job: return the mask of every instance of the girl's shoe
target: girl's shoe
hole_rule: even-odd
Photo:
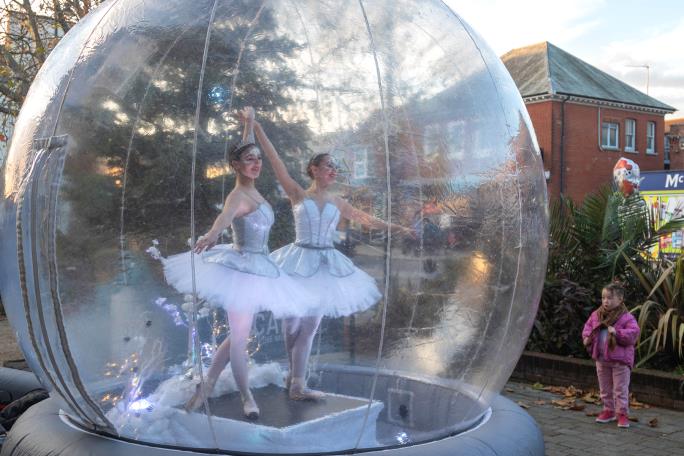
[[[302,400],[317,401],[321,400],[325,398],[325,394],[323,392],[314,390],[307,388],[304,378],[292,378],[290,382],[289,391],[289,398],[292,400]]]
[[[611,410],[604,410],[597,416],[595,421],[598,423],[606,423],[611,422],[616,420],[615,412]]]
[[[260,411],[250,391],[247,397],[243,396],[242,398],[243,406],[243,413],[246,418],[250,420],[258,420]]]
[[[621,428],[629,428],[630,426],[629,420],[627,415],[625,414],[618,414],[617,417],[617,426]]]

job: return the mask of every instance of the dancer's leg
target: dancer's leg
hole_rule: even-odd
[[[206,375],[205,381],[213,387],[224,368],[230,360],[230,338],[226,337],[220,345],[218,346]]]
[[[195,410],[201,406],[205,399],[210,396],[214,388],[216,382],[218,378],[230,359],[230,339],[228,336],[218,347],[215,353],[210,366],[204,378],[204,383],[201,385],[198,384],[193,396],[189,399],[185,406],[186,411],[190,412]]]
[[[248,368],[248,357],[246,351],[253,320],[253,313],[247,313],[229,312],[228,317],[230,328],[230,355],[232,371],[238,388],[242,396],[244,413],[248,418],[255,419],[258,417],[259,411],[249,389]]]
[[[287,390],[290,388],[291,379],[293,375],[293,363],[292,354],[300,329],[301,318],[295,318],[287,318],[282,321],[282,330],[284,337],[285,346],[288,359],[288,374],[285,381]]]
[[[316,400],[323,397],[322,392],[306,389],[306,371],[314,337],[317,330],[321,322],[322,316],[301,317],[298,331],[290,355],[292,362],[291,383],[289,391],[290,398],[300,400]]]

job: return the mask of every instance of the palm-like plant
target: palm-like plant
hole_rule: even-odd
[[[637,367],[641,366],[660,352],[668,351],[680,359],[684,357],[684,258],[680,256],[675,260],[662,259],[657,261],[653,267],[647,268],[641,267],[625,255],[625,260],[643,288],[648,293],[644,302],[631,310],[638,315],[638,321],[641,332],[640,338],[637,344],[638,358]]]
[[[671,354],[681,357],[684,350],[684,266],[681,259],[674,261],[656,258],[651,253],[663,236],[684,228],[684,218],[679,214],[664,223],[660,223],[660,217],[637,195],[627,198],[605,186],[587,197],[581,206],[575,206],[569,199],[562,199],[552,204],[550,214],[550,252],[545,293],[550,295],[561,279],[570,279],[579,285],[593,290],[594,296],[598,298],[601,288],[615,277],[621,277],[627,281],[633,300],[642,303],[631,310],[637,315],[642,332],[642,338],[639,343],[639,365],[643,364],[665,349],[672,350]]]

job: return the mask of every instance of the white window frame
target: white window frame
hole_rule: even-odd
[[[447,157],[450,159],[461,160],[465,158],[465,146],[466,124],[465,120],[449,121],[446,126],[446,130],[448,137],[448,144],[446,145],[447,153]]]
[[[354,157],[353,168],[354,178],[357,179],[368,178],[368,150],[364,148],[354,149]]]
[[[606,149],[617,150],[619,147],[619,124],[615,122],[604,121],[602,124],[601,137],[601,147]],[[614,144],[610,141],[614,139]],[[611,135],[611,131],[613,132]]]
[[[656,123],[652,121],[648,121],[646,129],[646,154],[656,154],[655,145],[655,139]]]
[[[440,124],[430,124],[424,126],[423,149],[423,153],[424,157],[430,157],[439,153],[443,146],[444,141],[443,137],[444,129]]]
[[[625,119],[625,143],[624,150],[627,152],[636,152],[636,146],[635,148],[636,140],[636,119]]]

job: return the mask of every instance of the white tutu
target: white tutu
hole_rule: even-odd
[[[378,302],[382,296],[376,284],[375,279],[357,267],[345,256],[340,252],[334,249],[315,249],[302,247],[292,243],[271,253],[271,258],[288,274],[308,291],[319,297],[319,306],[310,314],[334,317],[347,316],[357,312],[366,310]]]
[[[271,311],[276,318],[294,317],[310,315],[317,306],[318,300],[313,294],[278,268],[274,269],[267,265],[273,263],[265,253],[240,252],[229,245],[221,244],[202,254],[195,254],[189,251],[162,259],[166,281],[178,291],[186,294],[193,293],[191,255],[194,255],[195,277],[195,290],[199,298],[207,300],[212,306],[221,307],[230,312],[250,312]],[[256,265],[254,272],[249,272],[250,265]],[[222,261],[215,260],[218,256],[222,257]]]

